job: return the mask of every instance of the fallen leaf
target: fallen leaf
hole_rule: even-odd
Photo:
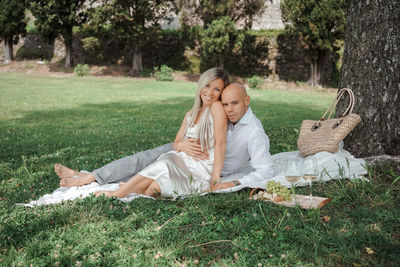
[[[374,250],[369,247],[365,247],[367,253],[370,255],[374,254]]]
[[[153,257],[157,259],[159,258],[164,256],[163,255],[159,250],[155,256]]]
[[[325,215],[325,216],[322,217],[323,221],[327,223],[330,221],[330,216]]]
[[[234,257],[236,260],[240,260],[239,259],[238,253],[234,253]]]

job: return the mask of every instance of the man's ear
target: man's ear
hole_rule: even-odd
[[[245,102],[246,106],[249,106],[250,102],[250,97],[248,94],[245,99]]]

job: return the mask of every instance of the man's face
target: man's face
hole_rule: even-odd
[[[222,103],[224,107],[227,116],[230,122],[233,124],[237,123],[243,116],[247,111],[250,100],[249,96],[246,93],[242,87],[232,84],[225,88],[222,94]]]

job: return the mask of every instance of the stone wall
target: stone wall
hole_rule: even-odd
[[[310,74],[310,67],[306,60],[307,56],[297,39],[284,33],[278,35],[254,34],[247,33],[241,53],[228,55],[225,61],[225,66],[230,72],[239,76],[251,76],[255,74],[275,79],[290,81],[307,81]],[[151,43],[143,49],[143,66],[151,68],[163,64],[171,66],[175,69],[185,70],[185,45],[176,31],[168,33],[163,33],[162,37],[158,43]],[[94,51],[87,51],[83,49],[81,39],[75,36],[73,44],[73,60],[75,65],[81,63],[97,65],[105,65],[116,64],[130,66],[132,58],[132,50],[124,49],[122,45],[112,40],[102,40],[100,50]],[[27,35],[26,38],[21,38],[19,43],[13,47],[17,60],[30,59],[42,59],[54,62],[61,60],[65,57],[65,48],[62,40],[58,39],[51,44],[43,43],[37,35]],[[334,64],[331,57],[323,69],[321,80],[322,84],[335,85],[336,82],[334,78],[335,72]],[[201,70],[215,66],[215,62],[202,62]],[[0,61],[5,54],[0,50]],[[190,54],[196,54],[192,50]],[[4,50],[3,43],[1,49]]]
[[[225,63],[225,67],[234,66],[233,73],[243,76],[250,76],[256,74],[276,80],[295,81],[308,81],[310,74],[310,66],[307,62],[307,56],[306,52],[295,37],[283,33],[276,36],[258,35],[247,35],[244,42],[244,45],[240,54],[229,55]],[[323,71],[321,79],[322,84],[328,85],[332,85],[336,82],[333,76],[336,75],[332,56],[328,56],[330,57],[326,60],[327,64],[323,67]]]
[[[282,18],[280,7],[282,0],[265,0],[265,8],[264,12],[260,15],[255,17],[252,26],[252,30],[263,30],[276,29],[280,30],[285,28]],[[187,19],[187,24],[191,26],[201,26],[203,25],[201,20],[195,12],[194,6],[187,6],[178,14],[171,13],[169,16],[172,19],[169,21],[167,20],[161,21],[162,28],[165,29],[175,29],[175,30],[180,28],[180,19],[183,11],[186,15]],[[236,26],[239,28],[242,28],[244,24],[243,22],[239,21]]]

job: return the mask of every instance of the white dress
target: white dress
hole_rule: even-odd
[[[174,150],[163,154],[154,162],[146,167],[142,171],[138,172],[143,176],[153,179],[158,183],[161,189],[161,194],[163,197],[174,198],[181,196],[185,196],[202,193],[209,188],[214,162],[214,141],[212,142],[208,151],[209,159],[198,161],[189,156],[184,152],[179,152]],[[199,125],[197,125],[188,128],[184,138],[194,138],[198,139],[197,126]],[[209,114],[209,120],[211,125],[212,133],[211,140],[214,140],[214,135],[213,122],[211,114]]]

